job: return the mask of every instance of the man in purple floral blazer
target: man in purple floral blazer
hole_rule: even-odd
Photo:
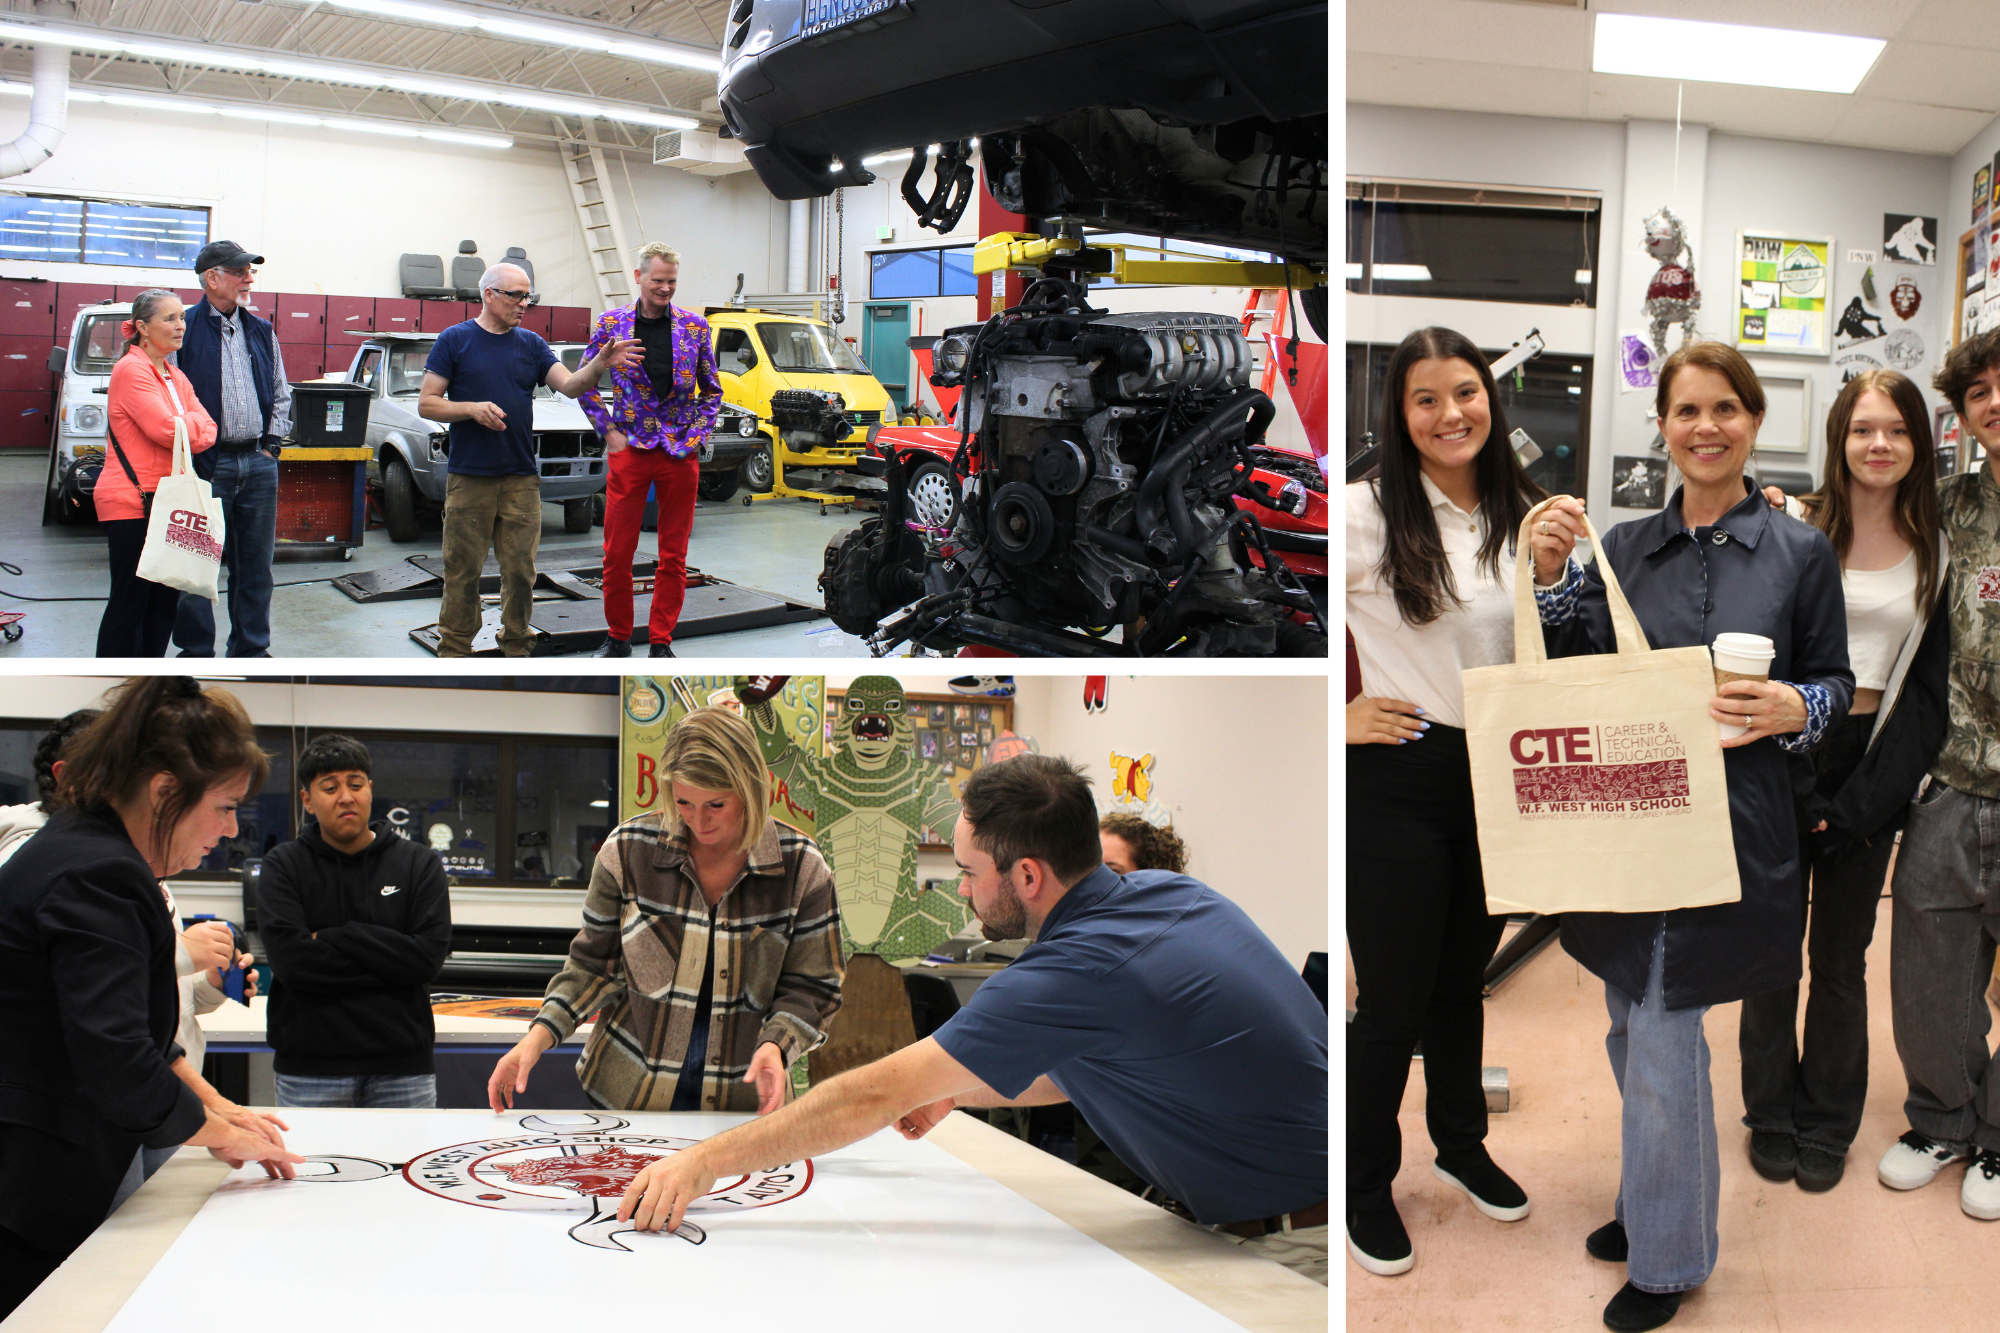
[[[658,553],[649,627],[650,657],[672,657],[671,639],[685,598],[686,555],[696,501],[700,452],[719,415],[723,392],[715,366],[710,327],[699,315],[671,306],[678,279],[678,251],[657,241],[640,249],[634,274],[638,298],[633,305],[606,311],[598,320],[586,357],[604,345],[635,337],[643,346],[643,362],[607,374],[608,396],[593,390],[579,401],[606,446],[608,476],[604,528],[603,600],[609,635],[595,656],[630,657],[633,614],[632,565],[649,488],[657,503]]]

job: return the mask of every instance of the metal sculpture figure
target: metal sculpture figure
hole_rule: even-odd
[[[1665,339],[1667,327],[1678,322],[1682,327],[1682,345],[1695,339],[1695,318],[1700,308],[1700,296],[1693,272],[1693,259],[1683,222],[1669,209],[1662,207],[1645,218],[1644,250],[1660,264],[1648,286],[1643,310],[1651,318],[1651,340],[1654,351],[1663,360],[1668,354]]]

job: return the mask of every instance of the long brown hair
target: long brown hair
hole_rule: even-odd
[[[1894,509],[1898,530],[1916,551],[1919,573],[1916,603],[1919,613],[1932,604],[1939,586],[1938,535],[1941,523],[1936,493],[1936,457],[1926,404],[1916,384],[1898,371],[1883,369],[1862,373],[1844,385],[1828,413],[1826,462],[1820,491],[1804,500],[1811,522],[1825,532],[1844,562],[1855,535],[1850,490],[1854,479],[1846,457],[1845,442],[1860,397],[1871,390],[1887,397],[1901,415],[1915,454],[1910,470],[1899,483]]]
[[[252,794],[261,787],[268,773],[268,757],[257,747],[254,726],[240,701],[221,689],[204,690],[192,677],[150,676],[134,678],[115,688],[104,712],[63,748],[64,769],[55,796],[56,803],[88,810],[114,809],[139,798],[156,774],[166,773],[175,784],[155,809],[150,832],[153,847],[139,849],[150,856],[165,851],[177,824],[211,787],[237,777],[247,777]]]
[[[1475,466],[1487,531],[1478,553],[1478,563],[1497,581],[1502,552],[1513,554],[1521,520],[1548,493],[1526,474],[1514,452],[1496,386],[1484,355],[1463,333],[1432,326],[1412,333],[1398,346],[1388,362],[1381,423],[1382,451],[1374,473],[1378,502],[1385,517],[1385,546],[1380,568],[1392,588],[1402,621],[1416,627],[1436,621],[1450,606],[1464,604],[1455,586],[1432,507],[1422,483],[1421,458],[1408,431],[1403,402],[1409,372],[1418,362],[1430,359],[1463,361],[1477,373],[1487,398],[1491,426]]]

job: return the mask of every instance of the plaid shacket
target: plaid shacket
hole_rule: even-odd
[[[566,967],[549,984],[537,1022],[561,1041],[595,1011],[602,1011],[577,1067],[580,1081],[593,1103],[604,1109],[668,1110],[679,1080],[705,974],[714,967],[708,1047],[700,1110],[755,1111],[758,1100],[755,1085],[742,1082],[753,1053],[764,1041],[777,1043],[787,1064],[824,1042],[826,1024],[839,1007],[844,964],[833,877],[813,840],[789,826],[768,818],[743,872],[713,910],[699,888],[684,835],[666,833],[664,812],[651,812],[620,824],[601,846],[585,898],[582,928],[572,942]]]

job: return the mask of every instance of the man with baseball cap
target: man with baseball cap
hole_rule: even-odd
[[[230,628],[226,648],[229,657],[269,657],[270,612],[276,532],[278,447],[291,428],[292,396],[271,322],[254,315],[245,304],[264,258],[227,239],[204,245],[194,263],[205,296],[186,312],[186,333],[176,361],[220,430],[216,447],[195,455],[195,472],[211,482],[225,519],[224,563]],[[214,608],[208,599],[183,593],[172,638],[182,657],[216,656]]]

